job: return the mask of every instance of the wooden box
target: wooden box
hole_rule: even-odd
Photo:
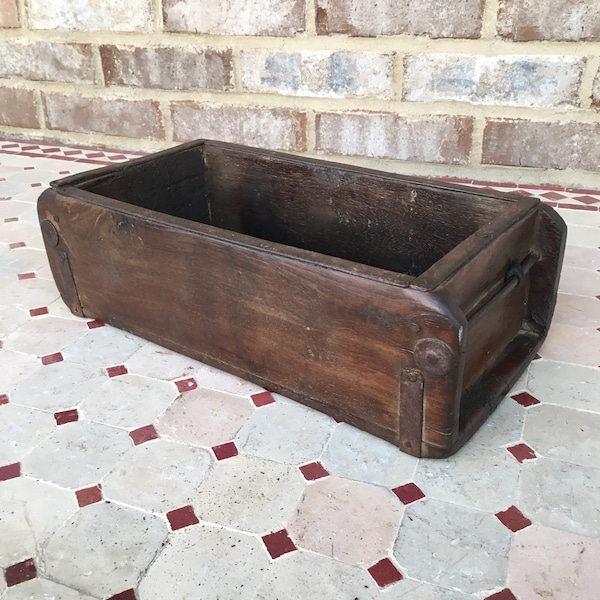
[[[461,187],[227,144],[201,140],[125,163],[72,176],[53,183],[39,198],[38,211],[52,272],[65,302],[74,314],[103,321],[278,392],[381,437],[414,456],[445,457],[455,452],[477,429],[505,395],[534,356],[548,330],[555,303],[566,233],[562,219],[537,199]]]

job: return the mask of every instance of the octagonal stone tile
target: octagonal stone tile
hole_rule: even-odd
[[[192,504],[198,494],[198,489],[209,471],[212,461],[209,451],[200,448],[187,446],[163,440],[156,439],[130,449],[119,461],[102,481],[103,497],[152,511],[165,513],[179,507]]]
[[[0,482],[0,554],[0,566],[4,568],[36,555],[38,549],[38,545],[75,513],[78,507],[74,493],[43,482],[22,477]]]
[[[9,392],[29,376],[42,368],[42,364],[40,360],[34,357],[11,351],[4,349],[0,349],[0,363],[2,367],[0,370],[0,393],[4,393]]]
[[[474,600],[474,598],[481,598],[481,593],[476,596],[445,588],[418,581],[405,577],[398,584],[382,590],[379,597],[382,600]]]
[[[474,443],[489,447],[498,447],[508,445],[521,439],[526,412],[524,408],[521,406],[508,395],[501,402],[497,408],[483,424],[473,437],[470,443]],[[510,393],[515,393],[517,389],[516,385]]]
[[[210,447],[232,440],[242,426],[253,413],[254,409],[249,399],[231,394],[204,388],[199,388],[183,393],[166,411],[158,423],[157,430],[163,435],[179,441],[203,446]]]
[[[596,327],[600,325],[600,311],[598,307],[598,300],[594,297],[581,296],[559,293],[555,311],[553,317],[553,322],[571,325],[578,327],[588,327],[592,326]]]
[[[283,529],[303,491],[305,484],[304,480],[297,469],[274,462],[250,456],[240,455],[221,461],[219,461],[201,487],[198,498],[194,504],[197,516],[202,520],[253,533],[263,534]]]
[[[247,396],[265,391],[261,387],[218,369],[203,364],[198,370],[194,376],[200,386],[207,388],[242,396]]]
[[[4,257],[0,265],[0,273],[16,274],[36,271],[48,262],[46,254],[43,250],[26,247],[11,249]]]
[[[11,277],[11,282],[2,286],[2,298],[1,302],[5,305],[28,310],[34,307],[47,306],[60,297],[60,294],[54,282],[54,281],[38,278],[19,280],[15,277]]]
[[[94,390],[80,405],[81,414],[88,419],[114,426],[131,429],[143,426],[153,422],[164,412],[177,396],[177,390],[171,383],[163,382],[137,375],[125,374],[107,380],[99,387]]]
[[[269,563],[269,559],[261,541],[252,536],[201,523],[174,533],[170,536],[168,544],[143,577],[138,588],[139,600],[163,600],[176,594],[177,600],[216,600],[237,599],[242,600],[254,598],[255,590]]]
[[[329,473],[350,479],[392,487],[410,480],[413,476],[419,460],[402,452],[392,444],[342,422],[335,429],[324,451],[321,462]]]
[[[4,600],[94,600],[98,598],[83,593],[79,591],[46,579],[41,579],[40,577],[21,583],[13,587],[9,588],[4,596],[0,596]]]
[[[167,525],[161,517],[130,508],[110,503],[103,502],[89,505],[80,510],[42,545],[42,572],[55,581],[81,590],[92,595],[107,597],[134,586],[160,551],[168,535]]]
[[[349,565],[330,558],[299,550],[280,557],[268,567],[264,579],[256,591],[256,600],[272,600],[276,598],[292,600],[348,598],[360,598],[360,600],[376,599],[380,597],[377,585],[365,569]]]
[[[106,326],[93,330],[82,339],[78,340],[63,351],[64,359],[71,362],[97,368],[102,368],[125,363],[129,357],[135,353],[145,342],[141,338],[109,326]]]
[[[520,468],[519,464],[504,448],[486,447],[472,442],[467,444],[455,455],[444,460],[434,459],[420,459],[414,480],[426,496],[494,513],[515,502],[517,497]]]
[[[544,456],[591,467],[600,467],[600,414],[580,411],[553,405],[541,404],[531,408],[528,412],[524,432],[524,438],[526,442]]]
[[[531,394],[543,402],[547,402],[570,408],[600,412],[600,406],[598,402],[600,395],[600,370],[596,367],[588,367],[547,360],[537,360],[532,363],[529,372],[528,388]]]
[[[79,489],[96,484],[114,465],[133,444],[126,431],[100,424],[86,421],[78,421],[62,425],[35,447],[22,461],[22,473],[47,481],[51,481],[68,488]]]
[[[351,564],[362,564],[371,565],[389,553],[396,535],[399,523],[403,513],[403,506],[389,490],[363,483],[330,476],[308,485],[286,529],[297,546]]]
[[[546,339],[539,352],[545,359],[594,367],[600,366],[600,347],[597,341],[598,333],[594,327],[584,328],[561,323],[553,323]]]
[[[505,587],[511,538],[511,533],[494,515],[434,499],[427,500],[407,506],[394,547],[394,554],[402,573],[414,579],[467,593],[475,593],[496,588]]]
[[[598,565],[600,561],[600,540],[590,538],[538,525],[534,525],[516,534],[510,553],[509,570],[509,580],[510,588],[520,600],[538,600],[542,598],[552,600],[589,600],[597,595],[599,579],[598,572]]]
[[[256,410],[240,430],[235,439],[236,444],[240,450],[248,454],[290,464],[303,464],[317,459],[321,454],[335,422],[332,418],[298,404],[275,402]]]
[[[519,507],[533,522],[578,534],[594,537],[600,537],[600,469],[583,466],[547,458],[539,458],[523,465],[521,479],[521,491]]]
[[[52,414],[34,409],[18,406],[12,403],[0,405],[0,465],[10,464],[21,460],[23,456],[54,431],[56,423]]]
[[[22,381],[11,394],[11,402],[44,410],[54,412],[75,407],[107,379],[98,369],[94,369],[62,361],[57,363],[46,365]]]
[[[129,372],[152,377],[164,380],[169,380],[182,379],[191,377],[203,366],[202,363],[152,343],[149,342],[145,344],[128,359],[127,364]]]
[[[27,311],[22,309],[18,309],[8,306],[0,306],[0,339],[4,340],[13,332],[23,325],[28,322],[30,317]],[[0,304],[2,301],[0,298]]]

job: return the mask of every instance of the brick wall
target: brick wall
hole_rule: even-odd
[[[0,0],[0,135],[135,149],[160,149],[192,138],[205,137],[337,159],[404,173],[600,187],[600,4],[599,0],[303,0]]]

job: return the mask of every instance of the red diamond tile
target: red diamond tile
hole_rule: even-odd
[[[159,435],[154,426],[151,424],[146,426],[139,428],[130,432],[129,435],[133,441],[136,446],[159,437]]]
[[[37,308],[31,309],[29,311],[31,317],[41,316],[42,315],[48,314],[48,312],[49,312],[47,307],[41,307]]]
[[[328,476],[329,472],[325,469],[321,463],[317,461],[299,467],[302,474],[307,481],[316,480]]]
[[[5,218],[4,221],[6,223],[14,222],[18,222],[19,218],[17,217],[7,217],[9,218]]]
[[[600,198],[596,196],[586,195],[581,195],[577,196],[574,196],[574,199],[580,202],[582,202],[586,204],[592,204],[596,203],[600,201]]]
[[[39,149],[39,146],[24,146],[20,149],[23,151],[26,151]],[[28,166],[23,168],[25,169],[23,170],[35,170],[35,167],[33,166]]]
[[[234,442],[227,442],[227,443],[211,447],[218,461],[233,457],[238,455],[238,450]]]
[[[36,183],[32,183],[29,185],[33,188],[41,187],[44,184],[37,182]]]
[[[106,370],[107,374],[109,378],[115,377],[127,374],[129,372],[128,371],[125,365],[119,365],[115,366],[109,367]]]
[[[368,569],[369,574],[371,575],[379,587],[382,588],[397,582],[401,580],[404,577],[402,575],[389,558],[384,558]]]
[[[79,416],[77,409],[71,409],[54,413],[55,420],[57,425],[61,425],[72,422],[78,421]]]
[[[134,589],[132,588],[129,589],[114,595],[106,600],[137,600],[137,596]]]
[[[537,360],[542,359],[542,356],[540,354],[536,353],[536,354],[533,359],[533,360]]]
[[[521,443],[506,449],[521,463],[525,461],[537,458],[534,450],[525,443]]]
[[[0,394],[0,405],[7,404],[9,401],[8,395],[6,394]]]
[[[552,200],[560,200],[565,199],[565,195],[561,193],[558,193],[551,191],[543,194],[541,194],[541,196],[547,199]]]
[[[270,392],[265,391],[260,393],[251,395],[251,398],[255,406],[258,408],[275,402],[275,400]]]
[[[37,578],[37,572],[34,559],[30,558],[9,567],[5,570],[5,579],[7,587],[11,587],[32,579]]]
[[[102,493],[101,484],[97,484],[97,485],[79,490],[76,491],[76,496],[79,507],[84,507],[88,505],[100,502],[103,498]]]
[[[66,170],[64,171],[59,171],[59,175],[67,175],[71,174],[71,171]]]
[[[52,153],[60,152],[60,149],[56,147],[51,147],[53,148],[48,148],[42,149],[43,154]]]
[[[566,209],[581,210],[597,212],[598,208],[597,206],[581,204],[565,203],[561,202],[557,205],[561,208]]]
[[[182,380],[176,381],[175,384],[180,394],[184,392],[189,391],[196,389],[198,385],[194,378],[190,378]]]
[[[35,273],[31,272],[27,273],[24,273],[18,274],[18,279],[20,280],[31,279],[36,277]]]
[[[102,321],[96,320],[91,321],[87,322],[87,325],[90,330],[97,328],[102,327],[105,325]]]
[[[85,156],[90,159],[95,158],[104,158],[105,156],[104,152],[87,152],[86,151]]]
[[[166,516],[173,531],[199,523],[197,516],[195,514],[192,506],[188,505],[168,512]]]
[[[414,483],[412,482],[393,489],[392,490],[394,493],[403,504],[406,505],[410,504],[425,497],[425,495],[419,487]]]
[[[498,512],[495,516],[512,532],[517,532],[531,525],[532,521],[525,517],[521,511],[517,507],[513,505],[505,511]]]
[[[15,242],[9,244],[9,249],[14,249],[21,248],[26,246],[25,242]]]
[[[52,354],[41,357],[42,364],[44,365],[48,365],[60,362],[64,360],[62,354],[60,352]]]
[[[0,481],[5,481],[10,479],[17,478],[21,476],[21,467],[19,462],[3,466],[0,467]]]
[[[522,406],[527,407],[535,405],[541,402],[536,398],[527,392],[523,392],[518,394],[511,396],[513,400],[514,400]]]
[[[485,600],[518,600],[514,594],[512,593],[510,589],[506,588],[499,592],[495,593],[490,596],[486,597]]]
[[[287,553],[295,551],[297,549],[294,543],[290,538],[286,529],[282,529],[282,530],[262,536],[262,540],[266,547],[272,559],[275,559]]]

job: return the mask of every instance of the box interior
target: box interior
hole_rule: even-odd
[[[263,239],[415,277],[420,275],[480,228],[496,221],[506,207],[506,201],[486,198],[474,192],[446,188],[374,172],[359,171],[352,168],[219,144],[204,143],[177,151],[161,153],[84,181],[76,187],[107,197],[170,215]]]

